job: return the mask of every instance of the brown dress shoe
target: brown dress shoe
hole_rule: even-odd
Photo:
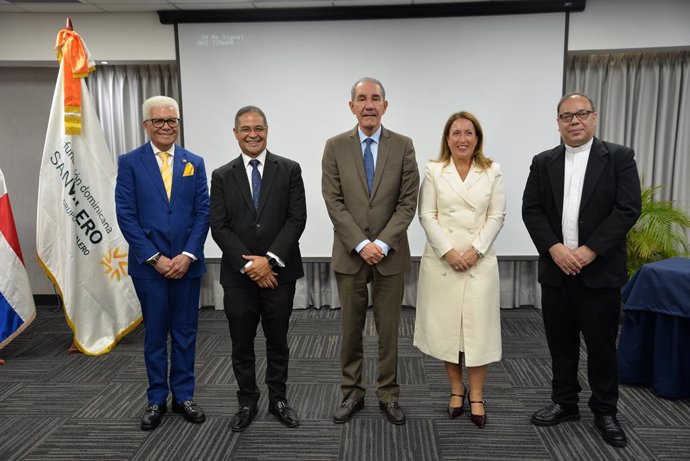
[[[341,404],[336,410],[334,414],[334,422],[337,424],[341,424],[346,422],[350,420],[356,412],[360,411],[364,406],[364,399],[356,400],[347,398],[349,399],[344,400]]]
[[[380,401],[379,406],[386,414],[388,421],[396,425],[400,425],[405,424],[405,416],[402,410],[397,402],[393,402],[385,403]]]

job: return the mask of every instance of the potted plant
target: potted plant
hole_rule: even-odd
[[[675,206],[672,201],[654,201],[654,196],[661,186],[651,186],[643,188],[641,195],[642,202],[641,215],[636,223],[627,235],[627,268],[629,278],[643,265],[652,262],[679,256],[688,256],[689,247],[686,238],[686,232],[690,227],[690,214]]]

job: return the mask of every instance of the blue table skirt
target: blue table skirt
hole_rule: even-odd
[[[618,349],[619,379],[622,383],[649,385],[660,397],[673,398],[690,397],[690,319],[678,316],[637,310],[626,310],[620,336]]]

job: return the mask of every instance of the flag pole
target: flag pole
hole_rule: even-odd
[[[68,354],[81,353],[75,342],[74,336],[71,338],[73,338],[71,343],[68,349]],[[67,17],[66,20],[65,28],[68,30],[73,31],[73,25],[72,21],[70,17]]]

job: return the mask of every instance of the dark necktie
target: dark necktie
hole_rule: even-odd
[[[260,163],[258,159],[253,159],[248,163],[253,167],[252,176],[252,196],[255,208],[258,210],[261,184],[261,176],[258,167]]]
[[[367,183],[368,187],[369,195],[371,195],[373,187],[374,169],[374,162],[373,155],[371,149],[371,144],[374,140],[371,138],[366,138],[364,141],[366,145],[364,151],[364,167],[367,179]]]

